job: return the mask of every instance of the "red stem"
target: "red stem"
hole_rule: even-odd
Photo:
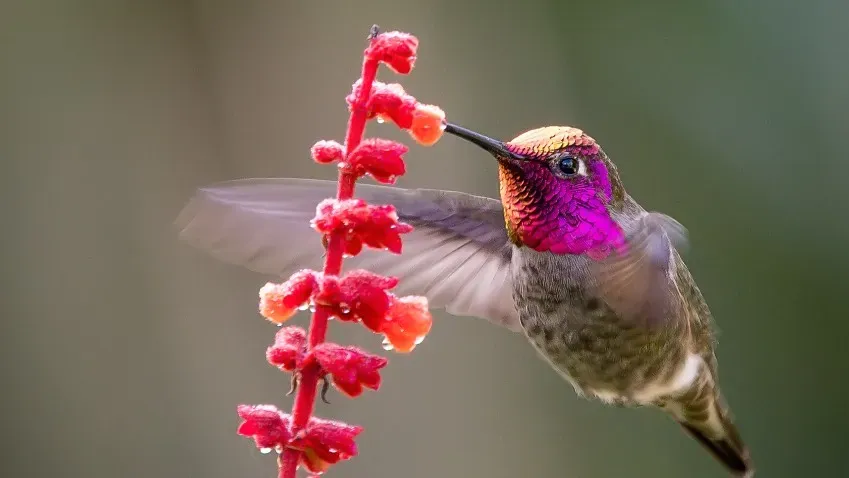
[[[364,106],[370,94],[377,73],[379,62],[366,58],[363,63],[362,72],[362,82],[352,106],[347,128],[345,143],[346,156],[359,145],[363,137],[367,120],[367,112]],[[301,371],[298,387],[293,406],[291,430],[294,436],[307,425],[314,409],[320,372],[318,365],[308,367]],[[344,249],[344,238],[341,233],[331,234],[328,244],[323,271],[325,275],[338,275],[341,271]],[[311,319],[308,336],[309,349],[325,341],[330,313],[324,307],[317,307]],[[287,447],[279,458],[279,478],[295,478],[300,452]],[[340,171],[338,181],[337,199],[345,200],[353,197],[357,176],[343,167]]]

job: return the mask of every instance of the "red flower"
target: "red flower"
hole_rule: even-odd
[[[324,371],[331,375],[334,385],[341,391],[351,397],[356,397],[362,394],[364,387],[374,390],[379,388],[381,380],[379,370],[387,364],[387,360],[382,357],[368,353],[358,348],[349,346],[345,347],[330,343],[322,343],[312,349],[310,357],[317,361]]]
[[[357,447],[354,439],[363,431],[362,427],[348,425],[344,423],[316,418],[310,418],[308,425],[291,440],[289,447],[302,451],[301,462],[311,473],[321,473],[327,470],[329,466],[341,460],[349,459],[357,454]]]
[[[335,141],[322,140],[316,143],[311,149],[311,155],[314,160],[315,161],[322,164],[330,163],[342,159],[344,155],[344,149],[342,145]]]
[[[402,129],[409,129],[412,124],[414,114],[418,103],[414,97],[406,93],[401,84],[386,84],[375,80],[370,95],[362,107],[366,108],[367,118],[389,119]],[[345,98],[350,107],[353,108],[357,97],[356,93],[361,86],[362,80],[358,80],[354,83],[352,93]]]
[[[239,435],[253,438],[258,448],[263,449],[274,449],[279,451],[289,443],[291,436],[289,431],[290,415],[281,412],[272,405],[259,405],[255,406],[239,405],[236,412],[243,421],[236,430]]]
[[[424,338],[432,326],[432,317],[428,309],[427,301],[424,297],[409,296],[394,299],[391,304],[381,331],[385,336],[384,344],[390,346],[399,352],[406,353],[412,351]]]
[[[322,234],[328,235],[340,230],[345,233],[345,253],[352,256],[360,253],[364,245],[378,249],[385,249],[397,254],[401,252],[402,245],[400,234],[409,232],[413,230],[412,226],[399,221],[394,207],[390,205],[370,205],[360,199],[353,199],[342,201],[335,199],[326,199],[317,206],[317,215],[312,221],[312,227]]]
[[[269,363],[285,371],[292,372],[296,370],[299,366],[306,353],[306,345],[307,335],[303,328],[296,327],[286,327],[280,329],[276,334],[274,344],[267,349],[266,353],[266,357]]]
[[[390,295],[386,291],[393,288],[398,284],[398,279],[393,277],[385,277],[363,270],[355,270],[347,273],[342,279],[332,276],[327,276],[323,278],[320,290],[315,299],[317,303],[332,309],[334,315],[341,320],[350,321],[361,320],[365,326],[378,333],[385,316],[390,306]]]
[[[368,173],[377,181],[382,183],[391,184],[395,182],[396,177],[405,174],[405,166],[402,156],[409,150],[405,145],[389,140],[374,138],[370,138],[362,141],[358,147],[346,158],[346,162],[353,170],[358,177]]]
[[[412,96],[407,93],[400,84],[386,84],[375,80],[372,87],[371,94],[361,107],[365,108],[368,119],[378,118],[380,120],[388,119],[392,121],[400,128],[408,131],[417,142],[425,146],[430,146],[436,143],[441,137],[444,130],[445,114],[439,107],[420,103]],[[349,106],[352,109],[357,99],[356,93],[362,85],[359,79],[353,86],[352,93],[345,98]]]
[[[436,143],[441,137],[443,133],[445,125],[445,114],[439,107],[432,105],[418,104],[414,114],[409,133],[419,144],[426,146],[430,146]]]
[[[253,438],[258,448],[264,451],[274,450],[281,452],[285,448],[301,451],[300,461],[310,472],[317,473],[323,472],[331,465],[356,455],[357,449],[354,439],[362,432],[362,427],[311,417],[306,427],[293,437],[290,432],[291,416],[270,405],[240,405],[237,409],[237,413],[243,421],[239,426],[237,431],[240,435]]]
[[[302,270],[292,275],[287,281],[281,284],[268,283],[259,290],[260,301],[259,306],[261,316],[275,323],[281,324],[290,318],[300,308],[306,305],[317,285],[315,272],[308,270]]]
[[[418,45],[418,39],[410,34],[394,31],[377,35],[371,42],[365,51],[366,58],[372,60],[384,63],[395,72],[399,74],[409,74],[413,67],[416,59],[416,52]]]

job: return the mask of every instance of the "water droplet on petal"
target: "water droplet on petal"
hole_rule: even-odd
[[[381,116],[379,114],[376,118],[376,122],[379,124],[381,124],[385,123],[385,119]]]
[[[348,314],[351,312],[351,308],[348,304],[344,303],[340,303],[339,306],[340,312],[343,314]]]
[[[259,449],[260,453],[265,454],[271,453],[273,450],[272,448],[268,448],[264,447]]]
[[[384,339],[382,343],[382,346],[384,350],[388,351],[392,351],[394,348],[394,346],[387,340],[389,339]]]
[[[416,338],[414,342],[416,346],[420,344],[424,341],[425,337],[426,336],[420,336]]]

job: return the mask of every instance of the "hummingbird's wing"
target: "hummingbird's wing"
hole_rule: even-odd
[[[614,252],[607,258],[593,264],[600,294],[620,317],[648,324],[661,324],[676,317],[681,298],[674,278],[677,250],[687,247],[687,232],[683,225],[671,217],[657,212],[649,212],[644,214],[625,229],[627,248],[623,253]]]
[[[520,330],[519,316],[513,301],[510,271],[511,248],[505,229],[501,201],[457,192],[419,189],[415,190],[358,184],[355,195],[373,204],[393,204],[401,220],[414,226],[415,230],[403,236],[403,252],[398,255],[383,251],[365,250],[358,256],[344,260],[346,270],[364,268],[379,274],[398,277],[401,282],[394,292],[400,295],[424,295],[433,308],[445,308],[450,314],[483,318],[516,331]],[[249,179],[224,182],[200,189],[176,220],[182,239],[226,262],[245,266],[253,271],[286,277],[295,271],[305,268],[320,269],[324,252],[319,236],[309,225],[319,202],[336,194],[336,181],[286,179]]]

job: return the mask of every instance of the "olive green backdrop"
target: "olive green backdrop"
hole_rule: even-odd
[[[692,248],[686,257],[720,324],[721,380],[763,478],[849,477],[849,357],[847,303],[849,208],[844,194],[849,168],[845,142],[849,134],[849,3],[842,1],[588,2],[402,1],[17,1],[0,6],[0,222],[3,331],[0,340],[4,440],[1,475],[44,477],[270,477],[275,463],[236,435],[235,404],[271,402],[289,408],[287,378],[264,363],[264,351],[275,330],[256,314],[256,293],[267,278],[216,261],[177,242],[171,222],[194,188],[214,181],[253,176],[333,177],[334,169],[311,164],[307,150],[318,138],[342,138],[346,119],[345,97],[357,76],[366,32],[371,23],[415,33],[421,40],[419,63],[404,85],[424,101],[438,103],[460,124],[506,139],[543,123],[579,125],[597,139],[620,166],[627,188],[644,206],[671,214],[691,229]],[[581,400],[519,337],[476,320],[437,314],[433,333],[412,356],[391,356],[383,390],[353,401],[335,395],[319,414],[362,424],[361,456],[332,470],[334,477],[723,477],[724,471],[670,421],[652,410],[621,410]],[[447,137],[432,149],[413,147],[402,184],[497,195],[495,163],[469,145]],[[379,351],[379,339],[354,327],[335,324],[330,337]],[[368,133],[409,140],[389,126],[371,125]]]

